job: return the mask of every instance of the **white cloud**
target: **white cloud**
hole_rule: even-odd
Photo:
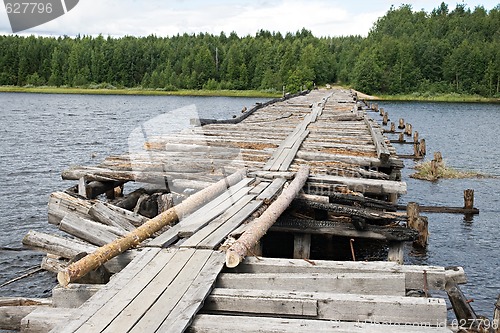
[[[144,36],[155,34],[162,36],[169,36],[184,32],[191,33],[205,32],[219,34],[222,30],[227,34],[234,31],[241,35],[254,34],[261,29],[283,33],[296,31],[305,28],[312,31],[315,36],[367,35],[374,22],[388,10],[393,3],[397,7],[405,1],[395,2],[389,0],[371,1],[309,0],[281,0],[277,1],[255,0],[221,0],[213,1],[191,0],[150,0],[146,1],[128,0],[81,0],[75,8],[60,18],[22,33],[26,35],[32,34],[51,35],[96,35],[100,33],[104,35],[119,36],[127,35]],[[430,11],[439,4],[435,1],[423,0],[411,1],[414,10],[424,9]],[[4,9],[0,14],[0,33],[9,33],[9,23]],[[493,0],[486,0],[482,2],[487,9],[493,8],[496,4]],[[478,5],[479,1],[470,1],[466,4],[472,8]],[[449,6],[452,10],[457,2],[449,1]]]

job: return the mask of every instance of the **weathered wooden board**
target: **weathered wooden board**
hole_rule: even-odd
[[[270,273],[248,274],[236,274],[226,273],[220,275],[217,281],[216,287],[221,288],[263,290],[313,292],[328,292],[373,295],[380,295],[405,296],[405,275],[401,273],[296,273],[292,274]]]
[[[303,319],[277,318],[269,317],[247,316],[213,315],[201,314],[196,316],[194,321],[187,332],[192,333],[234,333],[235,331],[243,333],[255,333],[253,332],[268,333],[284,332],[291,333],[393,333],[449,333],[452,331],[445,327],[432,327],[405,325],[399,325],[383,324],[372,322],[347,322]]]
[[[78,316],[73,317],[70,321],[64,322],[54,328],[50,333],[71,333],[77,330],[112,298],[128,285],[151,261],[160,251],[160,249],[152,248],[148,248],[142,250],[130,263],[126,269],[121,271],[117,275],[92,297],[79,308]]]
[[[106,329],[109,331],[115,330],[115,332],[128,331],[122,327],[131,327],[156,300],[170,282],[183,267],[185,263],[193,255],[194,251],[181,251],[173,252],[166,250],[161,250],[156,257],[152,259],[147,267],[139,272],[136,277],[120,290],[86,321],[77,332],[101,332]],[[173,263],[168,269],[165,268],[168,263]]]
[[[61,220],[59,226],[60,230],[64,231],[72,235],[95,245],[100,246],[110,243],[119,237],[124,235],[126,233],[124,230],[102,224],[97,222],[82,218],[75,214],[69,213]]]
[[[275,316],[291,315],[287,313],[280,313],[280,303],[292,299],[318,300],[317,319],[347,321],[363,321],[386,322],[396,324],[416,324],[434,326],[439,326],[446,322],[447,314],[445,299],[408,297],[346,294],[322,293],[288,292],[265,290],[223,289],[215,288],[207,300],[205,310],[246,314],[251,313],[264,313],[262,306],[262,298],[272,304],[267,307],[274,310],[271,314]]]
[[[208,244],[215,244],[214,247],[218,244],[232,231],[237,227],[263,203],[260,201],[256,201],[253,205],[249,205],[255,197],[252,193],[243,197],[221,215],[207,225],[202,229],[198,231],[181,244],[181,247],[186,247],[213,248]]]
[[[337,261],[313,260],[314,265],[305,260],[289,259],[261,258],[257,259],[252,257],[247,257],[238,267],[233,270],[228,270],[228,272],[250,273],[278,273],[282,274],[295,273],[345,273],[352,272],[365,273],[374,272],[385,273],[389,272],[394,273],[405,273],[406,289],[423,289],[426,278],[429,290],[444,290],[446,282],[446,271],[444,267],[432,266],[401,265],[391,262],[361,262]]]
[[[78,317],[79,313],[79,309],[65,308],[65,309],[49,307],[39,307],[32,312],[21,320],[21,333],[45,333],[50,331],[57,327],[57,326],[62,325],[67,322],[74,318]]]
[[[267,187],[261,194],[257,196],[257,200],[270,200],[281,190],[283,186],[286,182],[286,179],[282,178],[277,178],[275,179],[274,179],[270,186]]]
[[[163,332],[167,333],[174,332],[184,332],[191,322],[196,314],[202,306],[204,301],[213,288],[214,282],[224,265],[225,261],[225,253],[213,252],[204,266],[200,271],[189,288],[179,301],[177,302],[175,307],[156,332]],[[138,329],[137,332],[145,332]]]

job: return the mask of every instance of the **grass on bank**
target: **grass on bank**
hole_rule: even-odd
[[[450,167],[448,167],[444,161],[438,163],[437,167],[437,171],[436,175],[433,174],[431,165],[431,161],[427,161],[420,163],[416,164],[414,168],[418,171],[410,175],[411,178],[419,179],[422,180],[435,181],[438,179],[455,179],[478,178],[485,178],[486,176],[482,174],[476,172],[466,171],[460,171]]]
[[[235,97],[246,97],[271,98],[280,97],[281,93],[274,91],[244,90],[180,90],[170,91],[155,89],[131,88],[100,88],[96,89],[88,88],[58,87],[48,87],[50,86],[35,87],[0,86],[0,92],[31,93],[62,94],[117,95],[135,95],[158,96],[168,95],[181,96],[212,96]]]
[[[390,101],[411,101],[434,102],[455,102],[478,103],[500,103],[500,98],[496,97],[484,97],[477,95],[467,95],[454,93],[442,94],[420,93],[414,93],[410,94],[384,95],[377,95],[375,100]]]

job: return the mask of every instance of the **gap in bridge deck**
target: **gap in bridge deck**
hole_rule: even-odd
[[[344,261],[352,261],[352,254],[350,248],[350,238],[316,234],[311,235],[310,256],[304,259],[319,260]],[[261,239],[262,257],[291,259],[294,258],[294,240],[296,233],[270,231]],[[357,261],[364,261],[368,260],[373,261],[382,260],[386,260],[388,253],[388,244],[386,241],[357,238],[354,244],[355,257]]]

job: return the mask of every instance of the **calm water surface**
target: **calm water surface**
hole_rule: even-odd
[[[74,164],[96,164],[107,156],[127,152],[127,137],[135,127],[159,115],[194,104],[201,118],[230,118],[245,106],[249,108],[264,99],[209,97],[142,96],[98,96],[15,94],[0,94],[0,220],[2,228],[0,241],[0,284],[23,273],[31,268],[39,265],[42,255],[31,251],[11,251],[4,248],[22,250],[21,239],[31,229],[53,233],[56,229],[47,223],[47,200],[50,193],[67,188],[74,183],[60,180],[60,171]],[[491,317],[493,305],[500,290],[499,268],[500,248],[497,243],[500,236],[500,178],[456,180],[442,180],[432,183],[408,179],[413,162],[406,160],[405,179],[408,183],[409,192],[401,201],[416,201],[422,204],[462,206],[463,202],[463,189],[475,188],[475,204],[482,212],[467,222],[462,215],[440,214],[428,214],[430,222],[430,246],[425,254],[412,253],[409,248],[406,258],[407,263],[438,265],[459,265],[464,267],[470,281],[463,289],[467,296],[473,298],[476,311]],[[500,106],[484,104],[390,103],[381,103],[394,122],[405,117],[427,142],[428,152],[441,151],[448,165],[459,169],[470,170],[500,177],[500,140],[497,134],[500,123]],[[0,296],[18,296],[47,297],[56,281],[52,274],[42,273],[0,289]],[[412,153],[411,146],[395,146],[400,153]]]

